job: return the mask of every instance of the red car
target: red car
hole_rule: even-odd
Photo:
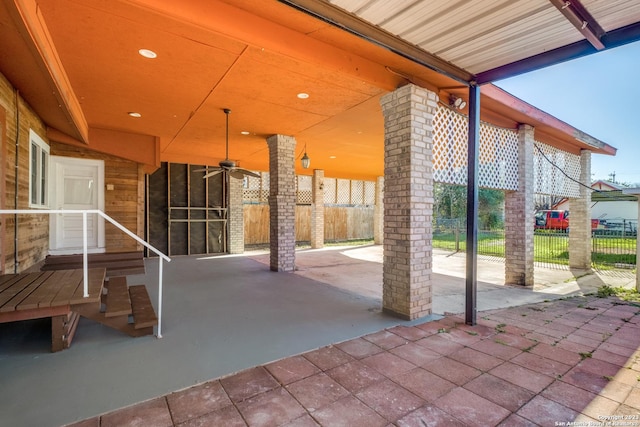
[[[536,212],[535,217],[535,229],[548,229],[561,230],[566,231],[569,226],[569,211],[565,210],[541,210]]]
[[[541,210],[536,212],[535,217],[535,229],[551,229],[555,230],[568,231],[569,227],[569,211],[565,210]],[[591,219],[591,225],[592,231],[594,231],[606,228],[607,224],[606,220],[595,219]]]

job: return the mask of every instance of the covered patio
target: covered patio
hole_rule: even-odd
[[[406,327],[440,319],[444,313],[460,313],[464,306],[464,256],[436,252],[434,271],[434,314],[409,323],[381,313],[382,253],[380,245],[297,251],[299,269],[293,273],[269,272],[267,253],[262,252],[206,258],[177,256],[166,268],[165,307],[162,340],[151,337],[132,338],[86,319],[81,319],[72,348],[62,353],[50,353],[47,320],[0,325],[0,373],[4,385],[0,391],[3,422],[18,426],[58,426],[98,415],[253,367],[397,326]],[[592,292],[604,283],[625,285],[634,280],[630,277],[613,277],[562,270],[536,270],[539,285],[533,289],[501,285],[503,265],[481,257],[479,265],[479,309],[483,311],[500,307],[547,301]],[[147,260],[147,275],[130,276],[130,282],[155,283],[156,260]],[[155,300],[155,286],[151,285],[148,291]]]
[[[63,180],[47,184],[46,157],[72,158],[91,169],[100,192],[97,203],[124,221],[135,235],[147,237],[148,176],[168,161],[217,171],[228,205],[206,207],[223,212],[230,253],[243,252],[242,181],[232,175],[240,170],[269,171],[270,247],[269,255],[177,258],[165,272],[164,339],[130,338],[89,322],[80,321],[73,350],[58,355],[46,352],[39,322],[2,325],[0,360],[3,388],[0,394],[3,419],[16,425],[57,425],[97,415],[275,360],[396,327],[413,327],[465,307],[466,323],[475,324],[477,310],[496,309],[485,301],[508,305],[564,297],[605,282],[593,273],[572,283],[572,276],[548,281],[560,286],[536,290],[529,241],[533,227],[528,215],[533,193],[533,151],[539,141],[572,155],[574,190],[589,179],[591,153],[614,154],[616,149],[491,86],[495,80],[640,40],[640,3],[636,0],[616,0],[603,7],[593,2],[563,1],[451,3],[447,1],[402,3],[389,10],[387,1],[264,0],[258,8],[253,0],[118,0],[107,3],[93,0],[15,0],[1,3],[0,120],[2,208],[45,208]],[[308,152],[313,161],[314,189],[322,189],[321,175],[387,182],[376,225],[386,252],[380,262],[359,261],[357,266],[374,268],[379,287],[358,284],[352,256],[349,262],[312,260],[305,272],[302,254],[294,250],[295,173],[311,173],[297,160]],[[468,252],[453,283],[439,273],[431,243],[432,197],[438,154],[457,154],[444,171],[457,173],[449,182],[468,185]],[[507,209],[513,211],[507,264],[496,282],[484,281],[475,248],[478,186],[482,185],[482,164],[518,175],[499,188],[510,192]],[[38,267],[56,239],[48,220],[17,221],[0,223],[3,273]],[[574,219],[584,219],[584,227],[572,227],[573,267],[587,269],[588,197],[571,192],[580,202]],[[443,109],[466,120],[438,151],[434,137],[437,111]],[[487,156],[480,147],[481,122],[508,130],[511,156],[497,143]],[[123,241],[105,232],[96,239],[96,251],[122,251]],[[151,285],[156,279],[152,264],[140,281]],[[230,109],[234,113],[231,129],[221,113]],[[339,275],[350,278],[337,287]],[[107,418],[89,420],[107,425]],[[157,201],[172,195],[168,189]],[[526,286],[504,287],[505,282]]]

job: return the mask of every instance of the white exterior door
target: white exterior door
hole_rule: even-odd
[[[100,160],[81,159],[55,156],[50,156],[51,171],[50,180],[50,205],[52,209],[61,209],[76,210],[95,209],[104,210],[104,162]],[[57,214],[51,216],[50,227],[50,254],[62,254],[81,253],[83,248],[83,221],[82,214]],[[105,247],[104,226],[104,219],[97,214],[89,214],[87,218],[87,236],[88,248],[90,252],[103,252]]]

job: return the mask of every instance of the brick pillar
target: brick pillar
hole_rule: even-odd
[[[244,252],[244,221],[243,198],[243,180],[231,177],[229,177],[229,183],[228,192],[229,190],[228,222],[229,226],[228,230],[229,234],[229,254],[239,254]]]
[[[311,221],[311,234],[310,238],[311,242],[311,247],[315,249],[324,247],[324,178],[324,171],[322,170],[315,169],[312,180],[312,198]]]
[[[375,193],[374,220],[374,244],[379,245],[383,244],[384,238],[384,204],[383,200],[384,192],[384,177],[378,177],[376,182]]]
[[[381,102],[384,117],[385,135],[384,248],[383,275],[383,310],[402,318],[410,320],[430,314],[432,309],[432,223],[433,201],[432,124],[438,100],[436,93],[408,84],[382,97]]]
[[[582,149],[580,161],[581,169],[580,176],[580,180],[584,185],[579,187],[580,197],[569,200],[569,266],[572,268],[587,269],[591,269],[591,191],[590,187],[591,171],[591,151]]]
[[[296,139],[290,136],[280,135],[274,135],[266,139],[269,147],[270,187],[269,201],[270,211],[270,270],[275,271],[295,271],[295,222],[296,188],[294,164]]]
[[[534,223],[533,217],[535,208],[534,199],[534,128],[529,125],[520,125],[518,136],[518,190],[505,192],[505,283],[514,285],[533,286],[534,282]]]

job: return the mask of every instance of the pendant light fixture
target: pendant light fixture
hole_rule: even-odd
[[[301,164],[304,169],[308,169],[310,165],[310,159],[308,156],[306,152],[306,142],[305,144],[304,154],[303,157],[301,159]]]

